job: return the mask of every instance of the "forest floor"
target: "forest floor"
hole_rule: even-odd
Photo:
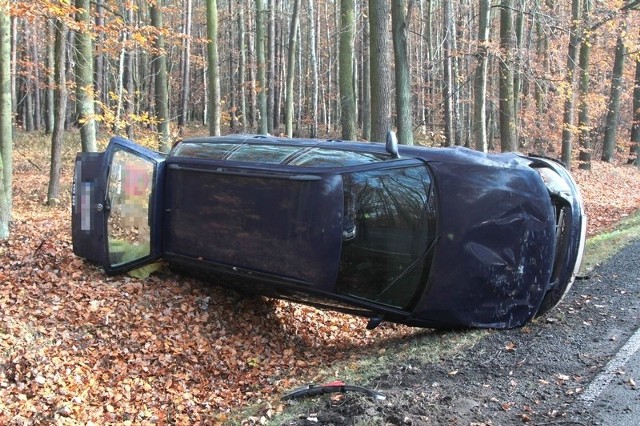
[[[477,342],[493,342],[494,351],[476,355],[489,361],[477,375],[478,392],[489,389],[479,375],[503,358],[528,351],[525,343],[510,343],[513,333],[549,334],[566,333],[556,324],[595,298],[577,293],[555,314],[519,331],[501,332],[474,331],[445,333],[384,323],[373,331],[365,330],[367,320],[267,298],[248,298],[163,270],[144,280],[125,276],[110,277],[72,254],[70,225],[70,187],[76,146],[64,150],[63,193],[57,206],[47,206],[48,150],[44,145],[22,141],[15,145],[14,215],[10,239],[0,245],[0,424],[149,424],[292,423],[309,421],[316,409],[339,418],[326,420],[332,424],[375,411],[381,422],[419,424],[429,418],[446,419],[451,407],[442,402],[455,402],[455,409],[473,412],[478,401],[440,394],[437,383],[454,382],[474,360],[462,355],[481,347]],[[627,165],[594,163],[592,172],[577,171],[573,174],[581,187],[589,220],[589,236],[599,234],[640,209],[640,171]],[[290,389],[309,383],[321,383],[338,379],[391,391],[386,405],[375,406],[366,399],[350,395],[318,399],[318,405],[283,404],[279,398]],[[404,405],[403,388],[425,382],[427,376],[431,388],[417,393],[425,412],[397,409],[391,415],[384,410]],[[540,380],[560,386],[576,380],[569,372],[558,376],[541,375]],[[531,416],[526,406],[511,410],[508,399],[496,399],[497,410]],[[346,415],[334,407],[345,407]],[[526,357],[525,364],[536,361]],[[306,409],[308,415],[298,418]]]

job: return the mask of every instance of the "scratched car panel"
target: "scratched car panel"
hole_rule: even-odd
[[[81,153],[77,156],[73,195],[72,229],[75,254],[103,267],[107,273],[122,273],[161,258],[175,270],[242,292],[272,296],[368,317],[370,329],[385,320],[423,327],[477,327],[510,328],[519,326],[553,308],[569,290],[579,266],[584,243],[586,220],[578,190],[569,173],[554,160],[516,154],[486,154],[463,148],[429,148],[398,146],[392,133],[386,144],[277,138],[251,135],[193,138],[178,143],[168,155],[161,155],[121,138],[114,138],[104,153]]]

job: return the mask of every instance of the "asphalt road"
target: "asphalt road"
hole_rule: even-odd
[[[603,425],[620,426],[633,426],[640,425],[640,321],[637,314],[640,309],[640,240],[636,240],[616,254],[602,269],[601,276],[605,276],[612,280],[621,279],[617,285],[626,290],[631,299],[630,308],[624,308],[635,325],[635,330],[631,330],[632,334],[618,349],[610,358],[606,364],[590,382],[577,403],[583,405],[586,412],[590,414],[595,421]]]

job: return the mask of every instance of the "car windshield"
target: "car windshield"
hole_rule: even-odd
[[[420,166],[349,173],[343,175],[344,195],[343,243],[337,292],[400,308],[406,308],[411,304],[428,269],[427,252],[434,238],[435,221],[431,179],[426,167]]]

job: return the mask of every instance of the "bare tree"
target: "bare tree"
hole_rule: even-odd
[[[486,114],[486,101],[487,83],[488,61],[489,26],[490,16],[490,0],[479,0],[479,16],[478,39],[477,56],[478,66],[476,71],[475,82],[474,119],[475,149],[486,153],[488,147],[486,123],[487,119]]]
[[[622,89],[622,80],[624,67],[624,63],[626,55],[626,49],[623,37],[620,34],[617,38],[611,82],[610,96],[605,125],[605,131],[603,143],[603,151],[601,159],[608,162],[613,161],[616,144],[617,129],[619,123],[620,111],[620,101]]]
[[[209,123],[209,135],[220,135],[221,131],[221,117],[219,68],[218,51],[218,19],[217,0],[207,0],[206,4],[207,8],[207,36],[208,40],[207,49],[207,61],[209,96],[209,115],[208,119]]]
[[[55,100],[54,104],[55,114],[54,129],[52,134],[50,171],[47,198],[48,205],[58,204],[60,196],[60,180],[62,161],[62,146],[65,123],[67,102],[66,69],[66,46],[67,28],[64,22],[60,19],[55,19],[56,32],[55,45],[55,66],[54,70],[55,80]]]
[[[264,0],[255,0],[256,16],[256,29],[255,44],[257,71],[257,85],[256,90],[258,93],[258,112],[259,116],[258,129],[258,133],[264,134],[268,134],[267,98],[266,93],[267,89],[266,74],[265,45],[265,13]]]
[[[499,72],[500,78],[499,86],[500,98],[499,102],[500,108],[500,127],[501,149],[504,152],[516,150],[515,120],[514,79],[513,65],[511,60],[515,43],[513,31],[513,0],[501,0],[501,6],[500,29],[500,42],[502,57],[500,60]]]
[[[0,241],[9,238],[9,224],[12,214],[12,172],[13,140],[12,115],[11,70],[11,24],[7,9],[3,5],[0,9]]]
[[[297,46],[297,39],[299,28],[299,0],[294,0],[292,8],[288,48],[286,84],[286,98],[285,119],[286,133],[288,137],[293,137],[293,87],[295,75],[295,57]]]

